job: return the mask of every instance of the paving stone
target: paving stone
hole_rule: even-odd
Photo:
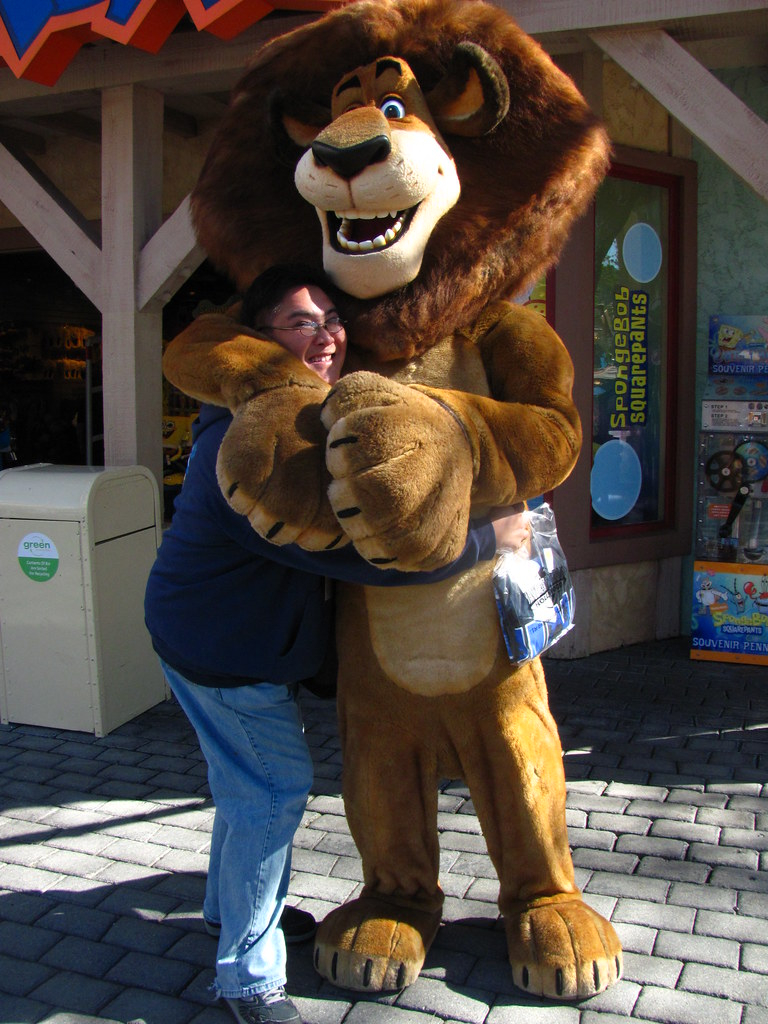
[[[57,943],[40,957],[40,963],[63,970],[85,974],[94,977],[103,977],[107,971],[125,956],[125,950],[102,942],[96,942],[86,939],[69,936],[59,937]]]
[[[569,844],[574,851],[578,849],[595,849],[607,851],[613,851],[617,844],[617,834],[612,832],[573,827],[569,826],[568,831]]]
[[[749,871],[725,867],[717,867],[713,869],[709,880],[712,884],[725,887],[730,887],[747,891],[768,892],[768,874],[765,870],[755,871]]]
[[[757,916],[765,918],[768,914],[768,895],[760,893],[747,892],[739,893],[737,904],[739,913],[751,916]]]
[[[648,817],[652,820],[665,819],[695,821],[697,808],[689,802],[683,803],[676,803],[671,799],[675,794],[675,790],[669,791],[665,790],[662,792],[669,793],[668,798],[663,801],[655,801],[647,799],[632,799],[626,808],[628,814]]]
[[[315,838],[314,848],[323,853],[337,854],[343,856],[359,856],[355,843],[349,833],[324,833],[320,830],[316,831],[312,827],[308,827],[306,831]]]
[[[735,890],[716,886],[710,882],[704,885],[681,882],[673,882],[668,893],[667,902],[682,905],[725,912],[731,912],[735,910],[737,903],[738,895]]]
[[[663,987],[674,988],[682,970],[684,964],[679,960],[668,958],[654,950],[653,957],[625,951],[623,959],[623,979],[643,985],[651,985]]]
[[[442,910],[442,918],[444,922],[474,920],[491,924],[499,918],[499,912],[495,902],[490,902],[470,899],[466,897],[459,899],[447,895]]]
[[[298,849],[292,855],[292,870],[322,875],[329,875],[340,858],[335,854],[327,853],[317,850]]]
[[[753,811],[726,808],[700,807],[696,814],[696,822],[710,824],[726,829],[731,828],[753,830],[755,826],[755,815]]]
[[[48,849],[39,864],[43,869],[66,875],[89,878],[95,877],[101,871],[110,866],[110,859],[96,855],[71,850],[57,849]]]
[[[48,929],[39,925],[35,926],[0,920],[0,950],[10,952],[18,959],[36,961],[53,946],[60,941],[62,935],[57,931]]]
[[[715,937],[730,938],[738,941],[758,943],[766,939],[766,922],[758,918],[721,913],[713,911],[703,910],[697,913],[694,929],[695,934],[708,935]]]
[[[438,832],[451,831],[463,832],[480,835],[481,831],[479,823],[473,815],[451,814],[447,814],[444,812],[438,812],[437,819]]]
[[[33,842],[27,843],[17,841],[5,846],[2,852],[2,861],[8,865],[13,864],[23,868],[33,868],[40,865],[47,855],[47,847]]]
[[[651,835],[679,839],[689,842],[696,842],[717,844],[721,830],[717,826],[665,819],[661,819],[653,823],[651,827]]]
[[[616,851],[622,853],[631,853],[636,854],[646,859],[650,857],[662,857],[668,860],[672,859],[681,860],[685,857],[689,845],[683,841],[636,834],[623,834],[619,837],[616,847]]]
[[[99,905],[99,909],[118,915],[148,920],[160,921],[166,918],[178,904],[178,898],[155,891],[148,892],[139,888],[132,888],[128,886],[121,886],[110,891]]]
[[[454,867],[457,872],[473,876],[492,879],[497,879],[496,871],[487,854],[481,855],[462,853],[456,861]]]
[[[762,851],[768,850],[768,832],[752,830],[752,829],[724,827],[722,831],[720,839],[721,844]]]
[[[363,882],[363,870],[361,858],[343,857],[338,857],[335,862],[334,866],[330,873],[334,877],[343,878],[359,882]],[[446,879],[452,877],[447,874]]]
[[[682,861],[675,859],[647,856],[642,858],[637,870],[637,875],[657,878],[672,881],[705,883],[710,875],[710,866],[706,864],[696,864],[689,861]]]
[[[161,955],[167,951],[183,934],[180,930],[169,925],[152,921],[121,917],[115,921],[103,937],[104,941],[125,949]]]
[[[148,1022],[161,1021],[165,1024],[188,1024],[199,1009],[195,1004],[144,989],[133,988],[129,989],[120,988],[119,993],[109,1003],[102,1007],[102,1014],[112,1017],[116,1020],[129,1022],[138,1020]]]
[[[665,1022],[665,1024],[700,1024],[715,1020],[720,1024],[739,1024],[741,1016],[741,1008],[738,1004],[720,1000],[716,1001],[707,996],[680,991],[647,986],[641,992],[634,1009],[634,1016],[647,1020]]]
[[[680,933],[666,930],[659,933],[653,952],[655,956],[675,958],[687,963],[694,962],[738,969],[739,965],[741,948],[739,943],[732,940],[715,938],[707,936]]]
[[[114,921],[114,917],[97,909],[62,902],[54,906],[36,922],[37,926],[95,941],[102,940]]]
[[[741,966],[744,970],[762,974],[768,974],[768,947],[764,945],[760,945],[752,943],[743,943],[741,947]]]
[[[451,850],[461,852],[482,853],[487,852],[486,843],[484,837],[480,834],[465,833],[447,830],[440,833],[439,839],[441,849]]]
[[[517,999],[502,996],[494,1005],[486,1019],[486,1024],[579,1024],[581,1011],[578,1007],[569,1005],[546,1003],[542,1001],[531,1001],[521,1002]],[[604,1018],[601,1013],[600,1020],[603,1024]]]
[[[768,1024],[768,1010],[762,1007],[748,1005],[744,1007],[744,1013],[742,1019],[741,1024]]]
[[[168,878],[168,872],[151,867],[147,867],[142,864],[133,864],[128,861],[114,860],[98,874],[98,881],[117,886],[127,885],[134,886],[144,886],[148,889],[158,885],[161,880]]]
[[[59,971],[29,994],[32,999],[47,1003],[56,1008],[82,1013],[96,1015],[119,993],[119,987],[103,980],[72,972]]]
[[[431,1012],[440,1016],[469,1024],[483,1024],[488,1014],[493,997],[492,993],[481,990],[465,989],[461,992],[428,978],[419,977],[411,986],[403,991],[398,999],[398,1007],[423,1012]]]
[[[6,996],[25,996],[37,988],[46,980],[52,976],[53,972],[46,965],[0,953],[0,991],[3,995],[0,1006],[5,1007]]]
[[[65,877],[59,873],[47,871],[33,867],[6,863],[2,869],[2,877],[0,881],[4,888],[23,892],[33,891],[44,892]]]
[[[355,887],[351,880],[327,877],[322,877],[302,872],[296,872],[293,876],[291,882],[291,892],[297,895],[317,898],[340,904],[346,902],[351,895]]]
[[[713,966],[693,963],[685,965],[679,984],[681,990],[697,992],[746,1003],[768,1006],[768,977],[763,974],[752,973],[742,970],[736,972]]]
[[[691,933],[697,916],[693,908],[665,905],[643,900],[622,898],[618,902],[614,915],[614,920],[654,927],[659,929]]]
[[[627,874],[613,874],[607,871],[594,873],[584,888],[585,892],[623,897],[625,896],[652,901],[660,904],[664,902],[669,887],[669,883],[664,879],[656,879]]]
[[[104,978],[125,985],[135,984],[136,978],[141,978],[142,987],[166,994],[179,994],[197,973],[196,967],[167,956],[161,958],[137,952],[132,952],[125,955],[105,972]]]
[[[433,1024],[435,1018],[431,1011],[423,1013],[417,1010],[405,1010],[397,1006],[385,1006],[380,1003],[362,1002],[352,1007],[347,1016],[337,1019],[344,1020],[344,1024]],[[321,1024],[332,1024],[327,1017],[318,1017],[316,1012],[311,1016],[307,1016],[305,1020]],[[298,1000],[297,1004],[300,1010],[308,1006],[308,1000]],[[338,1004],[339,1010],[344,1004]],[[319,1000],[314,1000],[315,1005]]]
[[[581,848],[574,851],[573,858],[574,865],[593,868],[597,872],[608,872],[625,875],[630,875],[634,870],[638,862],[637,856],[630,854],[625,854],[602,850]]]
[[[460,920],[444,922],[437,934],[433,948],[446,949],[467,953],[480,958],[487,958],[507,962],[507,945],[503,927],[491,927],[487,920],[481,921],[481,927]]]

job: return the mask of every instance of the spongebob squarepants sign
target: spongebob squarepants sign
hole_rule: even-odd
[[[232,38],[276,9],[323,11],[338,4],[332,0],[296,0],[292,3],[269,2],[265,0],[101,0],[95,3],[84,0],[0,0],[0,58],[18,78],[24,77],[44,85],[53,85],[83,44],[102,38],[133,46],[154,53],[158,52],[182,17],[188,14],[198,30],[206,30],[223,39]]]

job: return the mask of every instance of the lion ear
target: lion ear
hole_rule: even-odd
[[[332,118],[330,110],[296,95],[276,89],[269,98],[269,119],[273,137],[278,154],[296,162],[306,149],[310,147],[318,133],[330,123]]]
[[[510,100],[507,79],[500,65],[485,49],[471,42],[461,42],[456,46],[443,78],[426,97],[431,112],[441,132],[448,134],[475,137],[487,134],[501,122],[508,112]]]

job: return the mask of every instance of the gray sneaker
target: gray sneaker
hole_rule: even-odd
[[[238,1024],[302,1024],[301,1018],[294,1004],[286,995],[284,988],[279,988],[271,992],[246,998],[232,999],[225,999]]]

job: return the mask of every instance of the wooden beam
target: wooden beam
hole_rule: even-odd
[[[495,5],[508,11],[526,32],[537,35],[555,32],[590,31],[618,26],[660,24],[668,21],[765,11],[765,0],[612,0],[608,3],[604,0],[494,0]]]
[[[92,229],[79,212],[43,174],[37,166],[20,153],[13,154],[4,146],[0,145],[0,200],[68,275],[93,304],[100,308],[102,299],[102,262],[100,249],[92,234]]]
[[[682,47],[660,30],[618,31],[591,33],[594,42],[666,108],[679,122],[713,151],[728,166],[764,199],[768,200],[768,126],[713,75],[700,64]]]
[[[205,253],[196,240],[189,213],[189,196],[187,196],[176,210],[140,251],[137,281],[137,306],[139,310],[145,309],[154,301],[165,305],[205,258]]]

